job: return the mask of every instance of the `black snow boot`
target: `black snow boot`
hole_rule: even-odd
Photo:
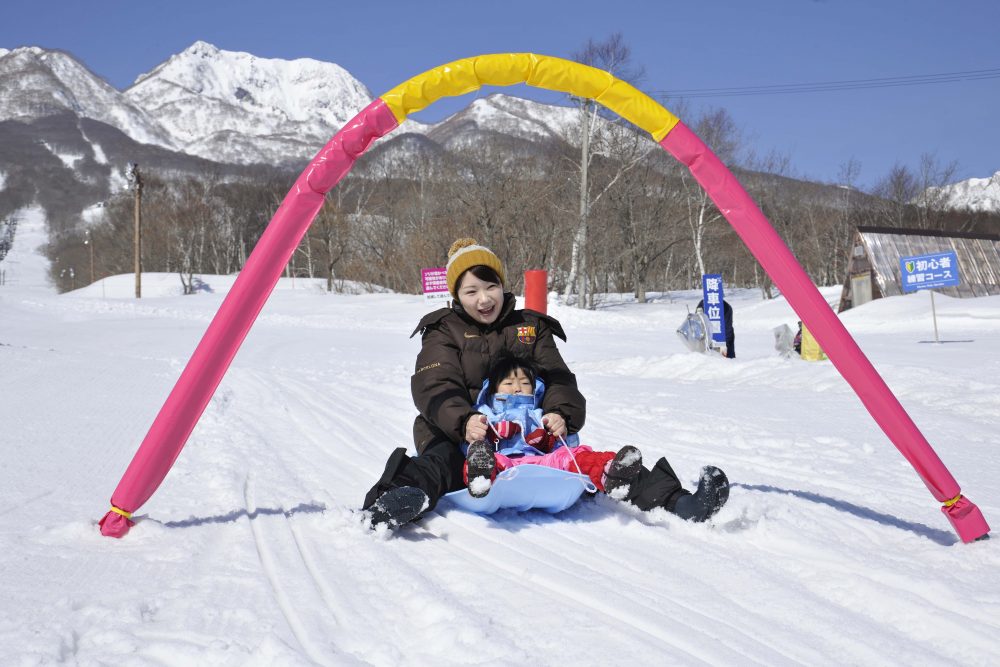
[[[482,440],[478,440],[469,445],[466,456],[467,464],[467,484],[470,495],[476,498],[485,497],[490,491],[496,465],[496,459],[494,446]]]
[[[642,455],[639,449],[631,445],[627,445],[619,450],[611,462],[604,479],[604,489],[606,494],[617,500],[623,500],[627,497],[632,486],[636,480],[642,467]]]
[[[371,518],[371,525],[373,529],[381,525],[394,529],[413,520],[426,510],[429,504],[429,499],[426,493],[419,488],[408,486],[404,486],[391,489],[382,494],[369,510]]]
[[[686,494],[677,499],[673,512],[685,520],[696,522],[704,522],[720,510],[728,500],[729,492],[729,480],[722,470],[713,466],[707,466],[702,469],[698,487],[694,494]]]

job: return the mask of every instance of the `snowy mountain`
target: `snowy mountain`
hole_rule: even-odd
[[[0,80],[7,90],[19,91],[0,100],[0,120],[29,120],[65,111],[112,125],[135,140],[221,162],[237,164],[265,163],[269,164],[298,163],[309,158],[374,97],[368,89],[339,65],[308,59],[287,60],[259,58],[249,53],[226,51],[200,41],[141,76],[124,92],[118,91],[66,53],[33,47],[0,52]],[[428,141],[415,141],[412,136],[393,150],[403,162],[426,160],[443,151],[461,150],[489,135],[514,139],[516,143],[577,142],[578,118],[574,108],[549,105],[500,94],[474,100],[467,108],[432,126],[411,120],[380,144],[391,143],[402,134],[423,135]]]
[[[68,111],[79,117],[89,118],[116,127],[136,141],[174,148],[174,142],[158,123],[141,108],[130,103],[121,92],[90,71],[72,56],[64,52],[31,47],[24,47],[0,54],[0,89],[4,90],[4,95],[0,97],[0,120],[29,120]]]
[[[449,150],[458,150],[476,143],[482,135],[491,133],[534,142],[565,142],[571,144],[578,142],[579,130],[578,112],[575,108],[553,106],[502,94],[494,94],[484,98],[477,98],[467,107],[435,125],[427,132],[428,136]]]
[[[225,51],[204,42],[198,42],[141,77],[124,93],[129,100],[156,118],[184,153],[237,163],[259,162],[276,163],[306,160],[374,97],[367,88],[338,65],[307,59],[292,60],[265,59],[246,53]],[[577,111],[497,94],[474,100],[469,107],[436,124],[428,126],[409,119],[397,134],[423,135],[446,151],[461,150],[489,134],[533,142],[559,141],[573,143],[577,133]],[[415,150],[402,161],[427,159],[440,150],[410,137],[393,151],[398,154]],[[391,143],[396,135],[390,135],[383,143]]]
[[[368,88],[338,65],[309,59],[288,60],[259,58],[249,53],[226,51],[200,41],[141,76],[124,92],[118,91],[66,53],[33,47],[0,52],[0,80],[7,90],[19,91],[0,100],[0,120],[31,120],[67,111],[111,125],[135,140],[219,162],[234,164],[300,164],[311,157],[351,118],[374,98]],[[402,128],[379,143],[382,147],[399,142],[391,150],[392,164],[409,165],[435,161],[444,153],[464,150],[488,137],[501,138],[520,151],[537,151],[552,143],[575,144],[579,133],[576,108],[550,105],[499,94],[473,100],[465,109],[432,126],[408,119]]]
[[[380,177],[390,174],[421,174],[433,179],[449,161],[449,157],[442,146],[430,139],[423,131],[410,132],[409,120],[403,126],[388,136],[376,142],[365,154],[354,169],[354,173],[371,177]]]
[[[578,147],[580,140],[580,116],[577,107],[547,104],[502,94],[492,94],[487,97],[475,99],[469,106],[431,127],[426,135],[450,152],[464,151],[483,145],[488,138],[501,138],[509,146],[526,153],[537,153],[558,144],[564,147]],[[614,123],[601,116],[596,116],[594,137],[605,136]],[[600,141],[595,141],[591,147],[597,154],[606,151]]]
[[[125,93],[127,100],[150,113],[184,152],[212,159],[238,163],[287,161],[310,157],[338,130],[374,98],[368,89],[339,65],[309,59],[285,60],[260,58],[248,53],[225,51],[200,41],[139,78]]]
[[[976,211],[1000,211],[1000,170],[988,178],[974,178],[941,188],[932,188],[933,193],[942,192],[947,194],[946,204],[952,208],[970,209]]]
[[[0,84],[5,92],[0,101],[0,166],[6,196],[0,203],[0,216],[35,200],[52,213],[58,207],[58,226],[70,225],[81,210],[120,189],[126,163],[136,161],[166,176],[200,173],[198,169],[230,174],[262,164],[298,170],[352,117],[373,99],[368,89],[338,65],[307,59],[287,61],[222,50],[204,42],[198,42],[142,76],[125,92],[119,91],[66,52],[29,47],[0,51]],[[495,94],[432,126],[408,119],[402,127],[376,144],[359,166],[359,171],[432,174],[458,151],[468,154],[468,146],[487,143],[484,138],[502,141],[501,151],[515,159],[547,149],[551,142],[572,141],[576,110],[545,105]],[[45,185],[54,181],[69,186],[55,191]]]

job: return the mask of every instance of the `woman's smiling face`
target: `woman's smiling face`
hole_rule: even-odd
[[[466,313],[476,321],[487,326],[496,321],[499,316],[503,300],[503,293],[501,285],[495,282],[485,281],[477,277],[470,271],[466,271],[460,281],[457,292],[459,301]]]

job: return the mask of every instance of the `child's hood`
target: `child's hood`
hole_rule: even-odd
[[[487,396],[489,381],[485,380],[476,401],[476,409],[488,405],[494,413],[499,414],[511,408],[519,407],[540,408],[545,389],[544,381],[536,377],[533,395],[501,394],[495,394],[487,404]]]

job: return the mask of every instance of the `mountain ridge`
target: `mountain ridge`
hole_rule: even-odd
[[[0,50],[0,85],[12,93],[0,98],[0,119],[25,121],[65,111],[115,127],[135,141],[224,164],[239,165],[261,164],[292,168],[310,159],[343,125],[374,99],[369,89],[338,64],[306,58],[291,60],[258,57],[250,53],[224,50],[204,41],[198,41],[137,77],[126,90],[118,90],[67,51],[31,46]],[[577,110],[496,93],[470,101],[469,105],[441,121],[430,125],[407,119],[398,131],[377,142],[380,147],[399,142],[392,150],[400,164],[418,164],[421,159],[437,159],[441,152],[459,152],[489,136],[507,137],[523,149],[534,143],[576,145],[579,123]],[[976,210],[1000,210],[1000,171],[988,178],[970,178],[944,187],[950,206],[968,206]],[[423,136],[423,141],[400,139],[408,134]],[[406,151],[428,151],[420,155],[406,155]]]

